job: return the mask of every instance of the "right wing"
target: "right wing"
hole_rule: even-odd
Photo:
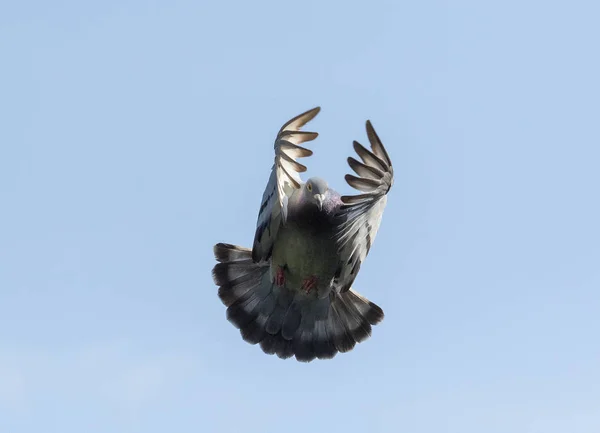
[[[295,160],[298,158],[312,156],[312,151],[298,145],[304,142],[314,140],[318,135],[317,133],[299,131],[302,127],[319,113],[321,107],[316,107],[291,119],[281,127],[274,144],[275,156],[274,163],[268,183],[264,192],[258,216],[256,229],[252,252],[252,258],[254,262],[261,262],[269,259],[279,227],[285,222],[287,215],[287,202],[293,191],[300,188],[302,182],[299,173],[306,171],[306,167]]]

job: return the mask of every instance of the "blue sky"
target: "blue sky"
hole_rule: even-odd
[[[594,2],[501,1],[339,2],[67,1],[3,2],[0,6],[0,332],[0,431],[12,432],[301,432],[312,431],[440,433],[588,433],[600,431],[600,170],[599,6]],[[371,119],[394,161],[396,181],[376,240],[355,287],[385,309],[386,318],[368,341],[331,361],[302,364],[265,355],[245,342],[227,321],[211,278],[212,244],[222,241],[250,246],[260,201],[272,160],[272,142],[282,122],[318,104],[323,110],[310,128],[319,132],[307,173],[321,175],[342,192],[352,191],[343,181],[352,140],[366,141],[363,121]]]

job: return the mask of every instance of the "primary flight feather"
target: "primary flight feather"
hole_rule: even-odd
[[[213,277],[221,300],[227,308],[227,318],[239,329],[244,340],[252,344],[259,344],[265,353],[276,354],[281,358],[295,357],[298,361],[333,358],[338,352],[346,352],[371,335],[372,326],[380,322],[384,316],[382,309],[352,289],[352,285],[377,233],[389,191],[393,183],[393,167],[386,150],[370,122],[365,123],[371,150],[354,141],[354,150],[362,161],[349,157],[348,163],[357,176],[348,174],[345,178],[349,185],[361,192],[356,195],[342,196],[328,186],[325,180],[314,176],[303,183],[299,175],[307,169],[297,159],[312,156],[312,151],[303,147],[303,143],[314,140],[318,133],[301,131],[302,127],[319,113],[320,108],[316,107],[291,119],[281,127],[274,144],[275,159],[258,214],[256,230],[252,249],[224,243],[215,244],[214,252],[217,263],[213,269]]]

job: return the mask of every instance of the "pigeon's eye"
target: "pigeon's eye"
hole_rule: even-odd
[[[309,192],[312,191],[312,185],[313,184],[309,183],[307,184],[307,188]]]

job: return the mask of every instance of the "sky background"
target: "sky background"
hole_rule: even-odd
[[[0,2],[0,431],[9,433],[242,432],[589,433],[600,432],[600,76],[598,2],[587,1],[452,1],[295,2],[90,0]],[[319,132],[307,174],[324,176],[341,192],[353,191],[343,181],[354,138],[365,143],[364,121],[371,118],[394,163],[396,178],[377,238],[354,286],[383,308],[387,316],[366,342],[332,360],[303,364],[270,356],[244,342],[228,321],[211,278],[212,246],[219,241],[251,246],[259,204],[272,162],[272,144],[279,127],[290,118],[318,104],[323,110],[308,128]]]

